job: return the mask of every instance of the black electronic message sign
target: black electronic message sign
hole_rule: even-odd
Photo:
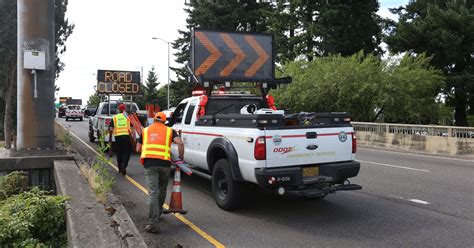
[[[191,63],[194,74],[206,81],[229,81],[252,82],[258,81],[263,82],[276,80],[274,78],[273,36],[269,34],[243,33],[233,32],[224,32],[195,29],[192,37],[192,46]]]
[[[140,94],[140,84],[141,86],[140,72],[134,71],[125,71],[103,70],[98,70],[97,75],[97,94],[108,94],[131,95],[135,95]]]

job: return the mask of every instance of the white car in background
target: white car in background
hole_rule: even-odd
[[[67,105],[66,108],[65,115],[66,121],[69,121],[69,119],[78,119],[81,121],[83,121],[84,114],[82,110],[80,105]]]

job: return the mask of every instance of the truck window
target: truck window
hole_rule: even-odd
[[[184,111],[187,104],[188,103],[183,103],[179,105],[178,106],[174,112],[172,117],[174,121],[173,120],[174,125],[176,123],[181,123],[184,115]]]
[[[185,119],[185,124],[190,124],[191,122],[192,117],[197,101],[198,100],[193,100],[190,104],[187,111]]]
[[[117,107],[116,103],[110,103],[110,114],[118,114],[116,113],[117,111]],[[101,114],[107,115],[108,113],[109,115],[109,104],[107,103],[105,103],[102,110]]]

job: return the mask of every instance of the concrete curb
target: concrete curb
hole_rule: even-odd
[[[144,242],[143,238],[136,227],[122,203],[113,193],[109,192],[108,197],[108,203],[110,208],[115,210],[114,214],[112,214],[112,218],[115,226],[120,237],[128,247],[147,247],[146,243]],[[84,154],[81,154],[80,149],[74,146],[81,143],[74,137],[71,138],[77,142],[72,142],[71,146],[72,146],[75,151],[76,160],[84,160]],[[57,126],[67,132],[70,132],[65,127],[60,124],[61,123],[56,122]],[[77,169],[79,169],[76,164]]]
[[[70,247],[124,247],[125,245],[119,237],[115,233],[113,229],[111,219],[104,210],[103,205],[97,202],[94,194],[74,161],[54,161],[54,175],[58,194],[66,195],[70,197],[66,205],[66,216],[68,243]]]

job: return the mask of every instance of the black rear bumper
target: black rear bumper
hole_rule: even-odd
[[[255,173],[258,184],[266,188],[276,188],[283,187],[288,190],[299,190],[305,193],[311,194],[311,190],[321,191],[322,190],[326,193],[330,193],[341,190],[356,190],[361,189],[361,186],[353,184],[343,184],[346,179],[357,176],[360,169],[360,163],[356,161],[349,161],[345,162],[334,163],[315,165],[306,165],[277,168],[262,168],[256,169]],[[303,177],[303,167],[313,167],[315,166],[319,167],[319,175],[308,177]]]

